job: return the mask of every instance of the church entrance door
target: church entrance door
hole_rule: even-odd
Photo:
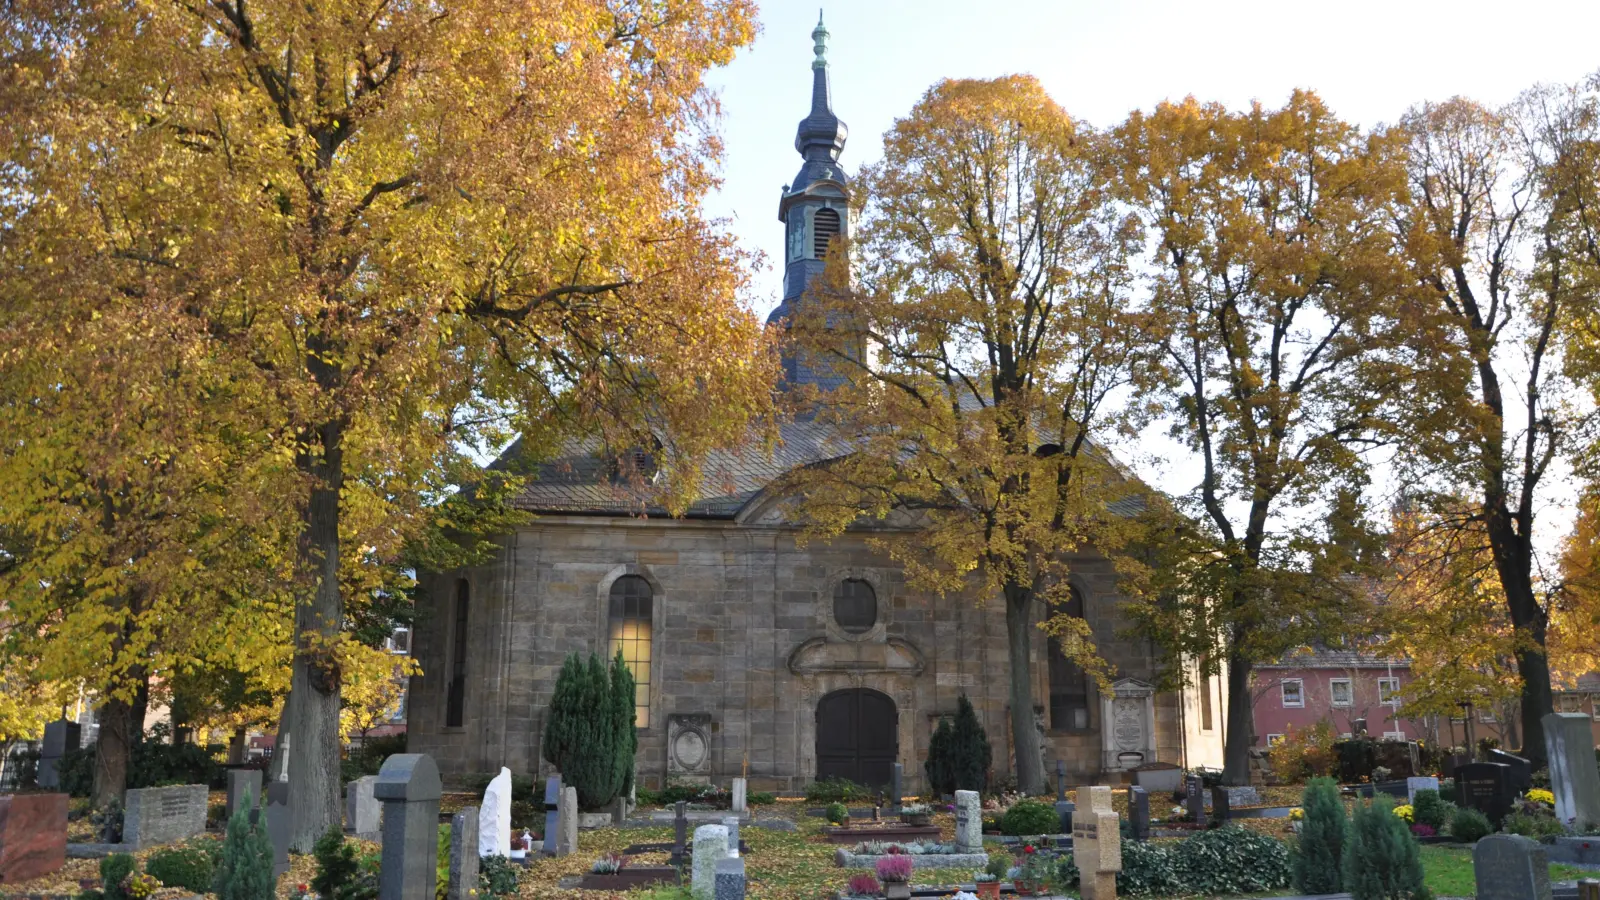
[[[898,755],[897,727],[899,717],[893,700],[885,694],[869,689],[847,689],[826,694],[818,704],[816,714],[816,739],[817,779],[839,777],[872,787],[885,787],[890,783],[892,766]]]

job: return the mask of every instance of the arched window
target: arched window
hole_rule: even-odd
[[[872,629],[876,623],[877,607],[875,592],[868,581],[858,579],[844,579],[835,587],[833,606],[834,617],[838,625],[847,633],[862,634]]]
[[[818,259],[825,258],[827,250],[832,239],[840,232],[841,220],[837,211],[827,208],[816,210],[813,220],[814,244],[814,257]]]
[[[653,608],[653,596],[649,582],[637,575],[624,575],[612,583],[609,596],[610,655],[614,657],[619,649],[635,681],[635,728],[645,728],[649,726]]]
[[[1071,731],[1084,731],[1090,728],[1090,695],[1087,674],[1064,654],[1058,640],[1052,637],[1048,642],[1050,727],[1054,730]],[[1074,586],[1067,602],[1056,609],[1078,619],[1084,616],[1083,598]]]
[[[445,725],[449,727],[462,727],[464,717],[464,694],[466,683],[466,665],[470,588],[467,579],[459,579],[457,583],[452,638],[452,652],[450,666],[451,677],[448,686]]]

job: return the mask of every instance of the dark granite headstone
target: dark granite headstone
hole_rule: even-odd
[[[36,770],[36,780],[39,787],[46,790],[56,790],[60,787],[58,769],[59,759],[68,752],[80,749],[81,727],[77,722],[63,719],[46,723]]]
[[[902,807],[903,774],[903,763],[893,763],[891,770],[891,795],[890,800],[891,808],[897,811]]]
[[[266,805],[263,811],[268,837],[274,848],[274,879],[288,872],[289,864],[288,854],[292,822],[289,809],[289,786],[286,780],[270,782],[265,791]]]
[[[382,820],[382,850],[379,881],[379,900],[435,900],[437,879],[437,851],[441,784],[436,764],[429,755],[405,753],[388,756],[381,768],[373,793],[384,805]]]
[[[735,856],[718,860],[715,865],[713,885],[713,900],[745,900],[746,892],[746,879],[745,864],[743,858]]]
[[[1187,811],[1192,821],[1196,824],[1203,827],[1207,822],[1202,783],[1202,779],[1198,776],[1191,775],[1185,777],[1185,802]]]
[[[1227,788],[1216,787],[1211,790],[1212,798],[1212,805],[1211,814],[1220,823],[1225,823],[1230,816],[1230,806],[1231,794]]]
[[[679,800],[674,807],[674,839],[671,860],[674,865],[688,859],[687,850],[688,833],[687,802]]]
[[[1550,900],[1551,894],[1547,854],[1540,844],[1526,837],[1506,834],[1493,834],[1479,840],[1473,848],[1473,866],[1478,900]]]
[[[467,807],[453,814],[451,826],[449,870],[446,900],[468,900],[475,895],[479,881],[479,808]]]
[[[1143,842],[1148,841],[1150,833],[1150,818],[1149,795],[1145,787],[1135,786],[1130,789],[1130,818],[1135,840]]]
[[[1056,775],[1058,796],[1057,797],[1057,802],[1061,802],[1066,800],[1066,790],[1065,783],[1066,773],[1064,760],[1058,759],[1056,763]]]
[[[1055,803],[1055,807],[1058,817],[1059,834],[1071,834],[1072,828],[1072,818],[1075,811],[1075,805],[1073,801],[1061,800]]]
[[[227,770],[226,818],[231,819],[234,812],[244,808],[246,794],[258,805],[262,795],[262,770],[257,768],[235,768]]]
[[[1493,763],[1501,763],[1509,766],[1509,783],[1515,795],[1520,796],[1532,788],[1532,780],[1533,768],[1531,761],[1518,755],[1497,749],[1490,749],[1487,755],[1487,761]]]
[[[1498,828],[1504,818],[1510,811],[1514,797],[1510,781],[1510,767],[1502,763],[1472,763],[1458,767],[1456,777],[1458,805],[1479,810]]]
[[[562,789],[562,783],[560,777],[549,777],[547,781],[544,797],[546,812],[546,819],[544,837],[544,852],[549,855],[556,855],[559,839],[559,808]]]

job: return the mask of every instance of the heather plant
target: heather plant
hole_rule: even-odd
[[[1297,889],[1306,894],[1340,893],[1342,880],[1342,853],[1346,829],[1346,817],[1343,803],[1333,778],[1313,778],[1303,791],[1300,839],[1293,859],[1293,879]]]
[[[902,854],[891,854],[878,859],[875,865],[877,877],[885,883],[906,883],[910,881],[914,865],[910,856]]]

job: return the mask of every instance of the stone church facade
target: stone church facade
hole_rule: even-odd
[[[724,454],[710,461],[706,483],[715,486],[680,519],[641,511],[614,459],[582,450],[543,465],[516,503],[537,517],[502,540],[492,565],[425,576],[411,651],[423,667],[408,695],[409,750],[433,755],[448,779],[508,766],[516,773],[548,774],[541,752],[543,720],[562,661],[573,651],[611,656],[621,648],[638,681],[639,772],[646,787],[672,779],[721,782],[747,772],[753,790],[797,791],[814,779],[835,775],[882,785],[893,762],[903,763],[910,790],[918,789],[931,731],[965,693],[973,703],[993,743],[996,778],[1013,771],[1004,604],[971,596],[934,596],[910,589],[897,565],[870,549],[865,531],[800,547],[779,498],[765,490],[783,471],[828,457],[828,433],[816,422],[786,425],[777,456]],[[1118,637],[1126,627],[1112,563],[1102,556],[1071,559],[1075,612],[1086,618],[1117,677],[1110,691],[1101,691],[1038,632],[1031,647],[1037,707],[1023,713],[1034,719],[1049,771],[1061,760],[1074,784],[1116,778],[1137,765],[1159,761],[1191,766],[1220,764],[1225,691],[1215,678],[1178,693],[1155,691],[1158,662],[1153,645]],[[812,108],[796,133],[803,166],[779,204],[786,235],[785,301],[771,316],[776,326],[800,303],[833,235],[849,230],[848,180],[837,161],[848,132],[832,111],[824,29],[818,22]],[[785,378],[796,383],[824,379],[802,359],[785,359]]]

